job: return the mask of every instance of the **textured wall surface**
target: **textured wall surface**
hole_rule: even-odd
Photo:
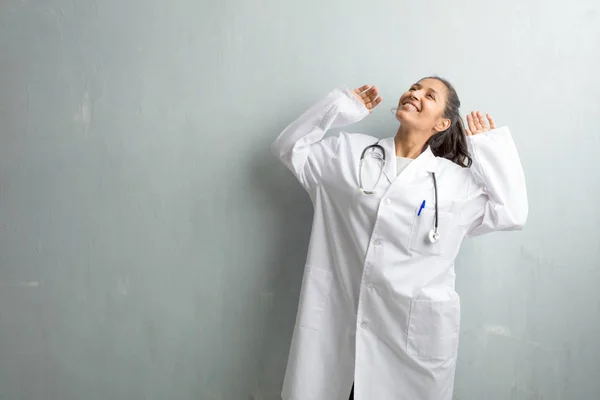
[[[4,0],[0,2],[0,399],[5,400],[201,399],[206,400],[269,400],[278,399],[296,310],[312,212],[309,197],[268,151],[269,144],[288,123],[335,86],[374,83],[382,89],[384,104],[353,130],[384,137],[395,134],[397,124],[389,110],[409,84],[425,75],[440,74],[453,81],[463,101],[463,114],[475,108],[490,112],[499,124],[510,125],[526,170],[530,199],[530,220],[524,232],[496,234],[466,242],[457,264],[457,286],[464,302],[456,400],[592,400],[600,394],[600,290],[600,249],[597,232],[600,221],[600,181],[598,177],[600,70],[600,6],[596,0],[555,1],[509,0],[498,2],[311,0],[302,1]]]

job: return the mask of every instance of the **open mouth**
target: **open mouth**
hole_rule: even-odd
[[[402,108],[407,111],[414,111],[418,112],[420,111],[416,105],[412,103],[407,101],[408,102],[403,103]]]

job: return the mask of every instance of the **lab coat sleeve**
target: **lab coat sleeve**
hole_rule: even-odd
[[[283,131],[271,145],[271,149],[274,154],[296,177],[307,191],[319,182],[328,165],[336,156],[340,138],[338,135],[322,139],[328,129],[342,127],[360,121],[369,114],[367,108],[354,95],[348,88],[334,90],[314,105],[288,126]]]
[[[463,215],[467,238],[494,231],[522,229],[527,219],[528,213],[528,203],[524,173],[516,147],[508,127],[504,127],[468,137],[468,144],[473,163],[470,169],[466,209]]]

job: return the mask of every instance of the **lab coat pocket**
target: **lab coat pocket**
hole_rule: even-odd
[[[409,241],[408,247],[411,252],[423,255],[431,255],[438,256],[443,254],[444,244],[448,238],[444,237],[448,230],[449,225],[451,222],[451,214],[447,212],[439,211],[438,231],[440,236],[438,241],[435,243],[430,242],[429,233],[435,225],[435,210],[424,208],[419,216],[416,211]]]
[[[412,299],[407,336],[407,351],[408,355],[431,359],[445,359],[455,357],[457,352],[458,344],[460,320],[460,303],[457,295],[456,297],[441,301],[435,300],[430,300]]]
[[[332,285],[332,275],[330,271],[323,269],[307,265],[304,274],[301,292],[301,300],[299,305],[298,318],[299,325],[307,328],[316,329],[320,329],[325,306],[329,298]]]

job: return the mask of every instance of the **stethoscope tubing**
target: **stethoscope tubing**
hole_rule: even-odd
[[[378,143],[366,146],[361,155],[359,162],[359,188],[362,193],[369,195],[376,193],[373,191],[368,191],[364,189],[362,182],[362,170],[363,164],[367,151],[371,149],[377,149],[381,150],[381,158],[375,158],[381,161],[380,167],[380,171],[375,187],[378,185],[386,163],[386,154],[384,148]],[[435,212],[434,217],[434,226],[429,233],[429,239],[432,244],[437,242],[440,236],[439,231],[438,193],[437,181],[435,172],[432,172],[432,176],[434,187]]]

